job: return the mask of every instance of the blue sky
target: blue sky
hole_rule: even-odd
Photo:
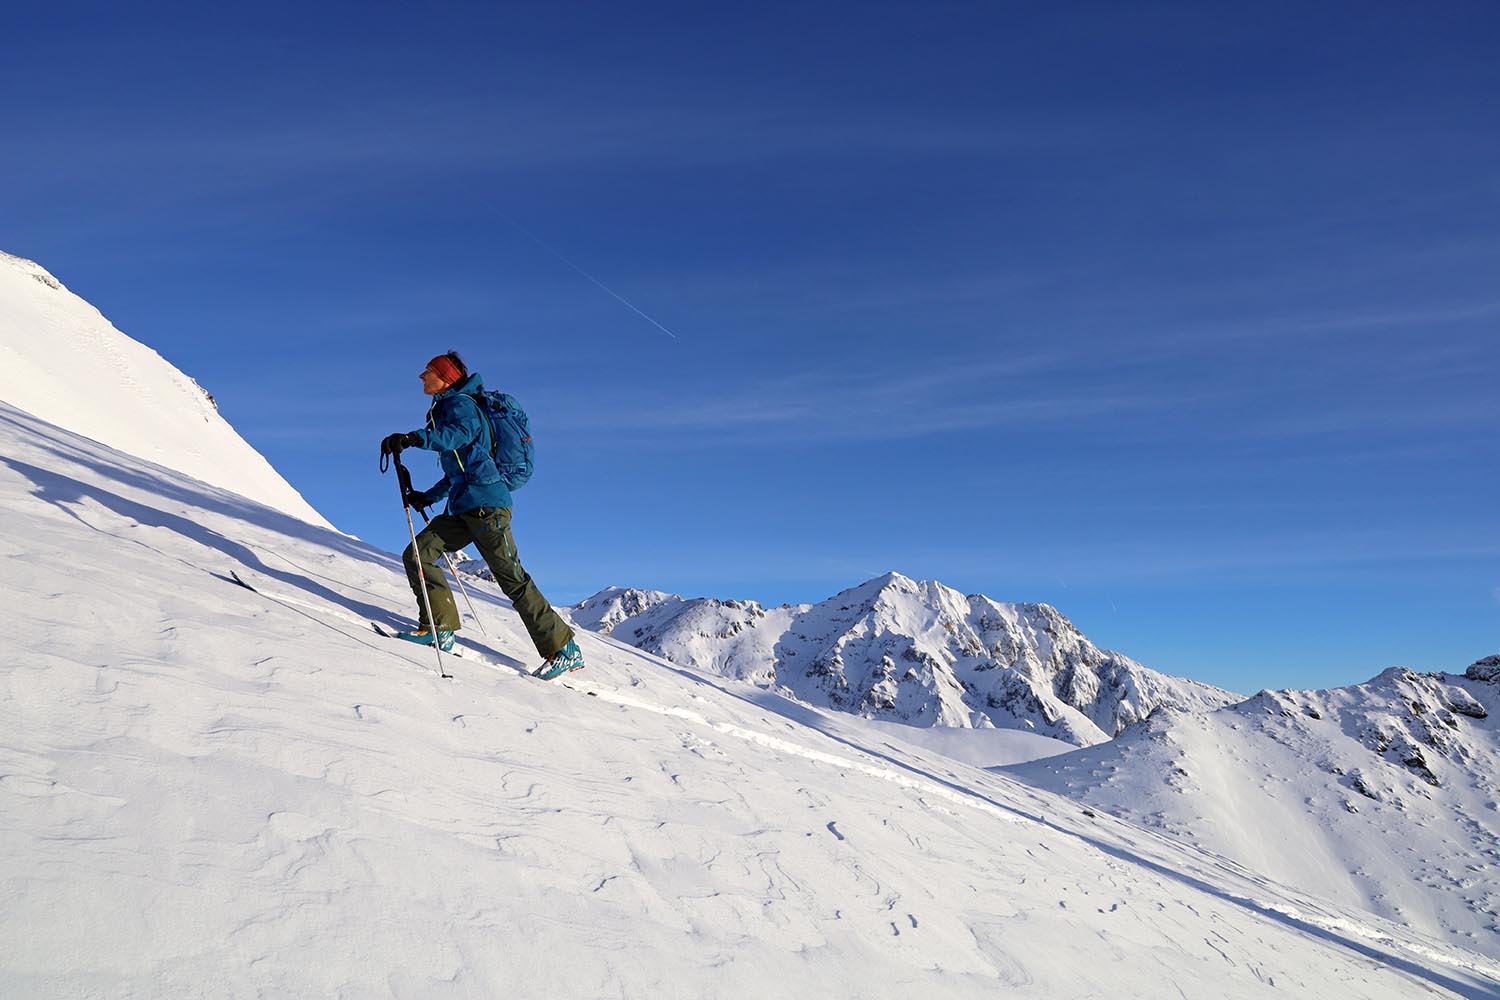
[[[1491,3],[1239,4],[1025,4],[256,5],[252,10],[64,4],[12,11],[0,50],[0,248],[36,260],[215,394],[227,418],[336,524],[395,551],[406,535],[393,483],[375,467],[379,437],[417,426],[425,406],[416,377],[427,357],[452,347],[531,410],[539,444],[539,476],[518,495],[514,526],[526,565],[557,604],[615,584],[783,603],[817,600],[890,569],[999,599],[1052,602],[1096,641],[1158,668],[1239,689],[1351,683],[1394,663],[1450,671],[1500,649],[1500,533],[1496,527],[1500,298],[1500,12]],[[539,239],[651,317],[648,323],[538,244]]]

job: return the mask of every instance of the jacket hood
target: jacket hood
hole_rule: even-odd
[[[454,385],[434,395],[433,400],[443,399],[456,394],[472,394],[484,391],[482,377],[478,372],[473,372]]]

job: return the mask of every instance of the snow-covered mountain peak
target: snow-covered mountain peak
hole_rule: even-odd
[[[572,608],[572,616],[575,622],[591,630],[609,635],[620,622],[639,615],[664,602],[682,599],[664,592],[625,588],[610,586]],[[487,568],[480,563],[472,568],[475,574],[487,579],[492,577]]]
[[[958,592],[934,581],[918,581],[896,572],[889,572],[841,592],[820,605],[843,615],[858,616],[881,616],[882,622],[895,624],[910,631],[939,627],[942,621],[951,621],[960,611],[965,599]]]
[[[117,330],[97,309],[71,291],[39,263],[7,253],[0,253],[0,399],[53,424],[320,526],[329,525],[220,415],[215,401],[197,382],[147,347]]]
[[[876,603],[883,599],[892,601],[902,595],[911,596],[919,593],[923,584],[896,571],[889,571],[839,593],[833,598],[850,603]]]
[[[925,726],[1020,729],[1083,746],[1108,739],[1167,703],[1190,708],[1215,708],[1240,697],[1196,682],[1158,674],[1121,655],[1097,649],[1057,610],[1045,604],[1008,604],[890,571],[818,603],[767,609],[755,602],[683,597],[651,591],[608,589],[572,608],[573,621],[670,659],[790,692],[803,700],[868,717]]]
[[[1438,786],[1453,777],[1449,772],[1456,766],[1462,781],[1475,761],[1476,748],[1465,738],[1463,720],[1486,719],[1490,711],[1451,674],[1418,673],[1405,667],[1390,667],[1362,684],[1324,691],[1264,691],[1229,710],[1248,719],[1264,716],[1278,716],[1279,724],[1269,729],[1280,738],[1317,738],[1316,730],[1330,719],[1338,722],[1345,737],[1360,744],[1389,764],[1398,765],[1428,785]],[[1356,775],[1349,783],[1354,790],[1372,799],[1381,795]]]
[[[0,251],[0,266],[7,266],[12,267],[29,276],[48,288],[59,291],[66,290],[59,280],[39,264],[31,260]]]
[[[1024,628],[1044,642],[1078,631],[1068,618],[1052,605],[1030,602],[999,602],[981,594],[965,594],[938,581],[913,579],[898,572],[889,572],[839,593],[819,607],[834,607],[839,613],[882,615],[888,620],[911,631],[937,629],[952,633],[961,628],[966,619],[975,616],[981,630],[1005,626]]]

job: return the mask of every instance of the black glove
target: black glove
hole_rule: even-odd
[[[390,434],[381,441],[381,456],[398,454],[406,447],[417,447],[420,443],[420,439],[414,432]]]
[[[413,489],[409,489],[403,492],[403,501],[404,505],[411,508],[424,509],[429,505],[426,501],[426,497],[423,492]]]

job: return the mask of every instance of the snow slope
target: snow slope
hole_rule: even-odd
[[[36,263],[0,251],[0,398],[53,424],[239,494],[316,525],[330,526],[219,414],[211,398],[198,384],[148,348],[118,331],[101,314]]]
[[[1017,767],[1007,772],[1112,814],[1151,826],[1230,858],[1281,881],[1500,959],[1500,678],[1482,662],[1462,676],[1389,669],[1366,683],[1325,691],[1266,691],[1239,705],[1197,715],[1165,714],[1109,744]]]
[[[752,601],[683,598],[662,592],[608,588],[569,610],[573,621],[673,661],[785,691],[802,700],[871,718],[923,726],[1017,729],[1079,746],[1106,741],[1162,706],[1210,710],[1243,697],[1194,681],[1157,673],[1122,655],[1097,648],[1056,609],[1044,604],[1000,603],[980,595],[964,595],[941,584],[888,573],[817,604],[767,609]]]
[[[915,746],[846,714],[824,713],[750,685],[666,662],[601,635],[580,637],[591,666],[562,687],[524,676],[536,658],[516,617],[488,583],[473,588],[489,629],[441,681],[424,651],[376,637],[366,622],[410,603],[397,557],[0,405],[0,567],[9,631],[0,666],[0,995],[20,997],[864,997],[1491,997],[1500,989],[1497,964],[1466,949],[1273,881],[1225,859]]]

